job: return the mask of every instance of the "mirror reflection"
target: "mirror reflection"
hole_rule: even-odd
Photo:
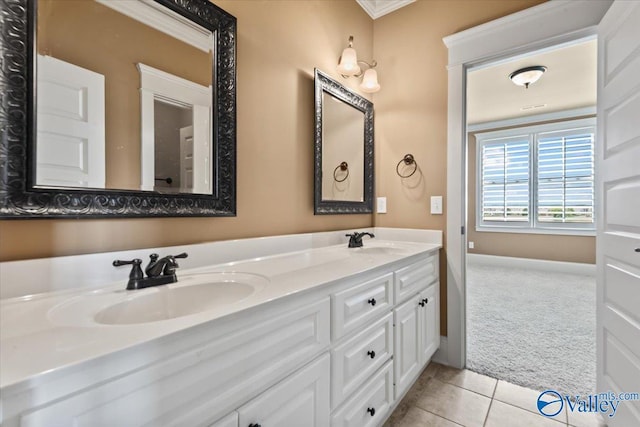
[[[373,124],[374,118],[373,103],[360,95],[350,90],[316,68],[314,77],[315,91],[315,117],[314,140],[315,151],[314,174],[314,214],[357,214],[373,212],[373,162],[374,140]]]
[[[140,0],[90,0],[80,1],[40,0],[38,4],[36,45],[37,49],[37,123],[35,184],[39,187],[60,187],[155,191],[159,192],[211,194],[213,186],[212,113],[213,33],[155,2]]]
[[[323,91],[322,146],[322,200],[363,201],[364,195],[364,112],[361,111],[328,93]]]

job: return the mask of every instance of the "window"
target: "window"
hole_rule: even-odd
[[[525,127],[476,135],[477,171],[477,231],[499,231],[570,234],[592,234],[595,229],[594,212],[594,155],[595,119],[583,119],[545,125]]]

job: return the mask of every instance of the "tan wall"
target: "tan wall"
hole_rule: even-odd
[[[447,80],[447,49],[442,41],[443,37],[540,3],[542,0],[456,0],[420,0],[374,21],[374,55],[379,64],[378,73],[382,90],[374,96],[376,114],[376,194],[387,197],[388,214],[375,215],[375,226],[421,228],[446,230],[446,216],[429,214],[430,196],[443,195],[446,207]],[[407,153],[414,154],[422,174],[403,181],[396,174],[396,164]],[[446,335],[446,248],[441,254],[441,334]]]
[[[195,218],[66,220],[0,220],[0,261],[111,251],[248,237],[366,227],[372,225],[372,215],[333,215],[313,216],[313,202],[314,66],[339,79],[335,70],[337,59],[350,34],[354,35],[357,51],[364,57],[372,57],[373,21],[354,1],[286,1],[227,0],[214,2],[238,18],[237,143],[238,152],[237,193],[237,218]],[[352,78],[346,85],[355,88],[355,82]]]
[[[210,86],[212,71],[211,55],[141,23],[97,2],[84,1],[38,0],[38,52],[79,66],[105,76],[105,122],[106,188],[139,190],[141,182],[141,136],[140,75],[135,64],[139,62],[204,86]]]
[[[468,249],[469,253],[539,259],[557,261],[589,263],[595,264],[595,237],[589,236],[579,236],[517,233],[487,232],[476,231],[476,179],[477,175],[476,152],[476,140],[474,134],[469,134],[468,139],[468,235],[468,241],[474,241],[474,249]],[[495,131],[500,129],[492,129],[481,132]]]

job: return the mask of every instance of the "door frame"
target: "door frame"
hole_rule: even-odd
[[[468,69],[485,64],[597,35],[597,25],[614,0],[593,1],[587,0],[554,0],[443,38],[448,51],[448,99],[447,178],[446,248],[447,258],[447,337],[440,361],[461,369],[466,366],[466,303],[467,183],[466,157],[467,143],[466,104],[466,75]]]

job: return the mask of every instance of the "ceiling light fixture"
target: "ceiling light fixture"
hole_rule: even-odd
[[[532,66],[519,69],[510,74],[509,77],[514,84],[525,87],[525,89],[528,89],[529,85],[534,83],[539,80],[542,75],[547,71],[547,67],[543,66]]]
[[[375,69],[378,63],[374,60],[369,63],[365,61],[359,60],[358,61],[356,52],[353,46],[353,36],[349,37],[348,47],[344,49],[338,63],[337,70],[344,78],[352,77],[363,77],[362,81],[359,87],[364,93],[374,93],[380,91],[380,86],[377,79],[377,73]],[[360,63],[368,68],[363,72]]]

